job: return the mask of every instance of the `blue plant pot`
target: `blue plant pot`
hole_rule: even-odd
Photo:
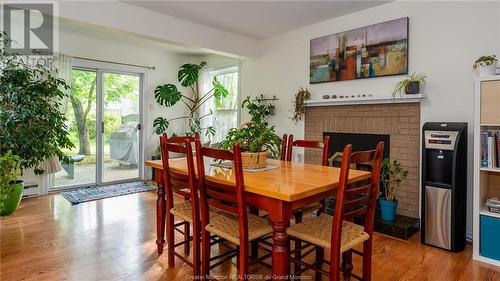
[[[398,200],[390,201],[389,201],[384,198],[380,198],[379,201],[381,212],[382,219],[388,221],[394,221],[396,217],[396,212],[398,204]]]

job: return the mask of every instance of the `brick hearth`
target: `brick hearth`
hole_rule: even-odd
[[[318,107],[307,107],[305,115],[305,139],[322,139],[323,132],[386,134],[390,135],[390,158],[399,160],[409,172],[408,179],[402,182],[397,193],[399,203],[398,214],[419,218],[419,171],[420,155],[419,151],[420,133],[420,103],[395,103],[393,104],[361,105],[341,105]],[[312,151],[306,150],[304,161],[314,163],[320,162],[320,155]]]

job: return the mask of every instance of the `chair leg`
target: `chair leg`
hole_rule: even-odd
[[[255,259],[258,258],[258,241],[256,240],[250,242],[251,244],[251,253],[250,255],[251,259]],[[259,209],[254,207],[250,207],[249,210],[250,213],[257,216],[259,215]]]
[[[298,210],[294,212],[295,222],[296,224],[302,222],[303,212],[302,210]],[[298,239],[294,239],[295,250],[301,248],[301,241]],[[301,259],[301,251],[295,251],[294,259],[299,260]],[[294,272],[298,272],[302,269],[301,268],[300,264],[296,263],[294,265]]]
[[[209,280],[210,270],[209,271],[210,259],[210,249],[211,251],[210,242],[210,234],[209,232],[205,230],[203,226],[201,226],[202,230],[201,245],[202,245],[201,258],[201,268],[202,280]]]
[[[173,268],[175,266],[175,262],[174,253],[175,249],[174,247],[175,243],[174,224],[175,224],[173,215],[169,213],[167,217],[167,263],[169,268]]]
[[[239,280],[247,280],[248,272],[248,247],[249,249],[248,244],[239,247],[239,263],[238,267],[239,271],[238,273],[239,277]]]
[[[321,269],[323,264],[324,258],[324,250],[322,247],[316,246],[315,255],[316,253],[315,260],[315,264],[316,268]],[[315,281],[320,281],[322,276],[320,272],[315,272]]]
[[[184,241],[186,242],[184,245],[184,252],[185,256],[189,256],[190,252],[190,243],[188,242],[190,237],[190,223],[186,222],[184,225]]]
[[[363,266],[362,264],[363,270],[363,276],[362,276],[364,281],[371,281],[371,276],[372,256],[372,239],[370,236],[370,239],[364,242],[363,247]]]
[[[196,226],[196,223],[194,223],[193,226],[193,274],[195,278],[195,280],[199,280],[200,272],[200,234],[199,227]]]
[[[344,280],[345,280],[349,281],[351,277],[353,267],[352,264],[352,252],[353,251],[349,250],[343,253],[342,254],[342,264],[341,266],[344,278]]]
[[[236,265],[237,269],[239,269],[240,263],[240,261],[239,248],[240,250],[239,246],[236,246],[236,250],[238,253],[238,255],[236,257]]]

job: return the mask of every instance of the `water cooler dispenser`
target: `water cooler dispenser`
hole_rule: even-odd
[[[421,243],[434,246],[455,252],[461,251],[465,248],[466,236],[466,207],[467,185],[467,123],[446,123],[430,122],[424,124],[423,129],[422,175],[421,210]]]

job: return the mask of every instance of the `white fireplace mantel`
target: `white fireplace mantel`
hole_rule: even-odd
[[[427,97],[425,94],[418,94],[414,95],[404,95],[401,97],[396,98],[386,97],[378,97],[344,98],[315,100],[311,100],[305,101],[305,107],[333,106],[346,105],[381,104],[407,103],[418,103]]]

